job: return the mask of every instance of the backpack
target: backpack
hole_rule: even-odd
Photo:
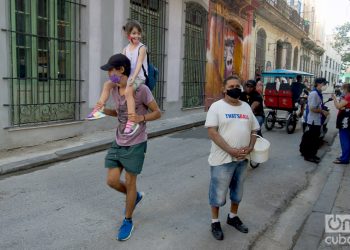
[[[159,70],[151,63],[150,64],[149,58],[149,54],[147,50],[146,54],[147,56],[148,74],[146,74],[146,71],[143,64],[142,63],[142,68],[144,75],[146,79],[145,83],[148,88],[152,91],[154,88],[157,82],[158,74],[159,74]],[[139,51],[141,47],[145,45],[143,45],[139,47]],[[138,50],[138,54],[139,56],[139,52]]]

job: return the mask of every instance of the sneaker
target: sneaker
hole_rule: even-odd
[[[135,209],[138,204],[142,201],[145,195],[145,193],[143,192],[137,192],[137,195],[134,208]],[[124,208],[124,216],[126,212],[126,211]]]
[[[124,130],[124,134],[129,135],[133,135],[137,130],[139,128],[139,124],[137,123],[133,123],[135,122],[128,121],[126,124],[126,126]]]
[[[123,219],[123,224],[122,224],[119,230],[117,238],[120,241],[124,241],[128,240],[131,236],[132,232],[134,228],[132,220]]]
[[[134,210],[138,204],[142,201],[145,195],[145,193],[143,192],[137,192],[137,195],[135,203],[135,207]]]
[[[216,240],[223,240],[224,236],[223,232],[221,228],[220,222],[215,222],[211,224],[211,230],[212,234]]]
[[[94,120],[98,119],[103,118],[106,116],[103,112],[103,108],[101,109],[97,109],[95,108],[86,118],[86,120]]]
[[[234,227],[239,231],[243,233],[248,233],[248,229],[242,222],[239,218],[238,216],[233,217],[235,218],[230,218],[228,214],[227,220],[227,224],[228,224]]]

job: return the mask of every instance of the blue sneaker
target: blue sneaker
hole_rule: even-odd
[[[135,203],[135,207],[134,210],[138,204],[142,201],[145,195],[145,193],[143,192],[137,192],[137,195]]]
[[[136,206],[142,201],[144,196],[145,196],[144,192],[137,192],[137,195],[134,208],[135,211]],[[126,212],[125,208],[124,207],[124,216]]]
[[[131,236],[132,232],[134,228],[132,220],[123,219],[123,224],[122,224],[119,230],[117,238],[120,241],[124,241],[128,240]]]

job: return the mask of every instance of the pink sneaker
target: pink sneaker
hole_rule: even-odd
[[[94,108],[92,112],[86,117],[86,120],[94,120],[98,119],[103,118],[106,116],[103,112],[103,108],[101,109]]]
[[[130,122],[132,121],[127,121],[126,126],[124,130],[124,134],[128,135],[132,135],[136,132],[139,127],[139,124],[138,123]]]

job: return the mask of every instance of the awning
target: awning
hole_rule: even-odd
[[[315,76],[312,74],[307,72],[299,71],[290,70],[284,69],[274,69],[276,70],[266,71],[265,71],[260,74],[264,77],[296,77],[297,75],[308,76]]]

